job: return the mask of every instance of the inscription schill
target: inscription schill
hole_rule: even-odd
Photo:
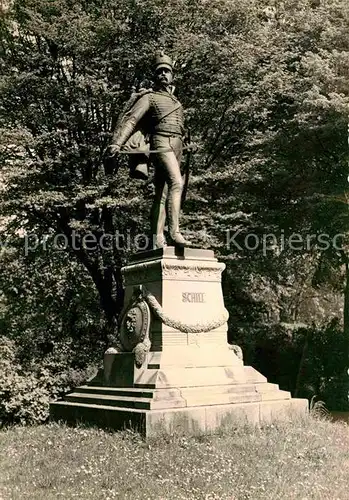
[[[205,293],[201,292],[182,292],[182,302],[197,303],[205,303]]]

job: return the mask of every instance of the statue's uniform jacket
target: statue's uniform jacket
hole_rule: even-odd
[[[151,154],[151,160],[155,167],[155,185],[156,191],[152,212],[152,234],[162,234],[165,222],[165,205],[167,201],[170,234],[174,234],[179,231],[178,222],[180,207],[180,201],[183,183],[180,168],[182,153],[183,121],[183,108],[177,98],[167,91],[151,91],[138,99],[124,116],[121,123],[114,133],[112,143],[121,146],[126,143],[137,128],[141,129],[149,137],[151,150],[165,149],[166,151]]]
[[[150,141],[159,140],[163,137],[178,139],[182,139],[183,133],[183,108],[177,99],[173,95],[166,91],[152,91],[139,98],[132,107],[125,115],[121,125],[114,133],[112,143],[122,146],[130,137],[139,124],[143,131],[150,136]],[[164,142],[168,149],[168,140]],[[156,150],[152,144],[151,148]],[[154,136],[161,136],[155,138]]]

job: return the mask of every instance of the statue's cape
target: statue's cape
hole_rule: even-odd
[[[142,153],[138,154],[130,154],[129,159],[130,177],[142,179],[146,180],[149,175],[149,153],[150,147],[147,135],[142,128],[142,123],[136,125],[137,126],[135,131],[123,146],[123,150],[133,152],[136,150],[142,150]],[[121,130],[130,112],[137,101],[146,94],[153,92],[153,89],[144,89],[137,92],[133,93],[130,98],[126,103],[122,111],[119,116],[115,129],[116,131]]]

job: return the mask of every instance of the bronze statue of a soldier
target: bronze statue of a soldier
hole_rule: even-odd
[[[183,149],[183,138],[184,134],[183,121],[183,107],[173,93],[173,64],[171,58],[161,52],[155,57],[154,74],[154,88],[141,91],[128,103],[115,129],[109,151],[110,156],[118,154],[122,148],[127,151],[137,153],[139,147],[146,145],[150,148],[149,154],[145,153],[137,158],[138,165],[134,165],[132,177],[142,177],[148,158],[155,167],[154,181],[155,185],[155,195],[151,212],[151,230],[153,237],[153,248],[161,248],[166,246],[166,240],[164,234],[166,215],[168,220],[168,226],[171,243],[178,247],[185,247],[191,245],[180,232],[179,221],[183,183],[180,167]]]

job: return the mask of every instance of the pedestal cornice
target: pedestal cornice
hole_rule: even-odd
[[[202,262],[186,260],[185,261],[163,258],[160,259],[140,262],[122,268],[122,273],[126,286],[162,280],[217,282],[221,282],[221,274],[225,268],[225,264],[213,261],[202,261]]]

